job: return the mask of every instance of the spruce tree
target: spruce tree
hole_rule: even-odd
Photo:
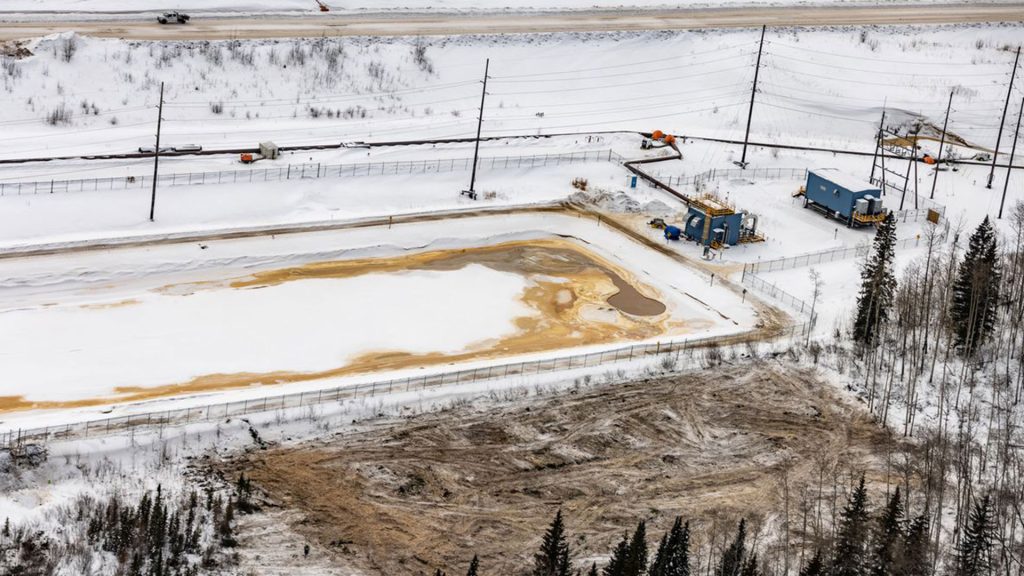
[[[592,563],[592,565],[588,573],[588,576],[598,576],[598,572],[597,568],[596,563]]]
[[[622,538],[614,549],[608,563],[604,568],[602,572],[603,576],[624,576],[630,553],[630,539],[628,534],[624,534]]]
[[[857,307],[854,325],[854,340],[865,345],[872,345],[876,343],[879,329],[888,319],[890,310],[894,301],[897,284],[893,266],[896,237],[896,223],[894,215],[891,211],[878,228],[873,243],[872,253],[865,262],[861,270],[861,286],[857,301]]]
[[[903,508],[898,485],[879,519],[872,535],[872,545],[869,569],[870,576],[894,576],[898,573],[897,561],[902,555],[901,547],[903,540]]]
[[[662,537],[657,548],[653,559],[649,568],[648,576],[664,576],[665,572],[665,565],[667,562],[669,554],[668,547],[668,543],[669,533],[665,533]]]
[[[662,539],[654,560],[649,569],[648,576],[689,576],[689,523],[683,524],[681,517],[677,517],[668,533]]]
[[[992,523],[992,513],[989,495],[985,495],[980,502],[975,502],[972,510],[960,544],[956,560],[955,576],[986,576],[990,573],[992,561],[991,555],[994,537],[994,531]]]
[[[479,560],[477,555],[474,555],[470,563],[466,576],[478,576],[479,568]]]
[[[858,486],[851,495],[841,514],[840,523],[835,545],[831,572],[831,576],[865,576],[867,569],[866,549],[868,544],[869,520],[867,508],[868,504],[863,475]]]
[[[534,566],[532,576],[568,576],[570,568],[569,547],[561,511],[558,510],[554,519],[544,535],[540,549],[534,556]]]
[[[625,576],[643,576],[647,570],[648,555],[646,537],[646,524],[641,519],[630,541],[626,565],[623,572]]]
[[[903,576],[931,576],[931,564],[930,555],[931,549],[929,537],[929,522],[927,516],[922,514],[912,520],[906,530],[902,547],[902,556],[899,569],[899,573]]]
[[[723,555],[716,574],[718,576],[740,576],[743,568],[743,563],[746,553],[745,545],[746,533],[746,528],[745,519],[742,519],[738,526],[737,534],[734,540],[726,550]]]
[[[824,572],[824,568],[822,554],[820,549],[816,549],[815,554],[807,565],[803,567],[799,573],[799,576],[823,576]]]
[[[762,576],[758,563],[757,553],[752,553],[744,563],[741,573],[741,576]]]
[[[957,338],[957,345],[961,347],[967,355],[972,354],[985,339],[993,332],[999,296],[999,285],[1001,274],[996,243],[996,236],[987,216],[970,237],[967,253],[959,266],[952,290],[951,315]]]

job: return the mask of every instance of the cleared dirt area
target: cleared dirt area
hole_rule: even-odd
[[[437,567],[459,574],[475,552],[490,574],[519,574],[526,566],[544,528],[559,506],[566,515],[577,560],[607,554],[622,531],[644,517],[656,539],[677,514],[694,521],[696,546],[713,537],[716,545],[743,515],[756,523],[776,521],[782,506],[782,470],[787,469],[791,493],[818,483],[820,463],[827,460],[878,478],[884,477],[887,437],[810,373],[766,360],[617,385],[584,386],[558,395],[523,398],[487,409],[464,405],[300,446],[251,452],[227,464],[223,472],[233,477],[243,470],[267,496],[271,513],[290,520],[280,528],[282,541],[315,543],[310,562],[333,564],[344,573],[389,574],[432,574]],[[269,555],[258,560],[267,573],[284,572]],[[293,554],[282,560],[301,568],[303,560]],[[266,542],[265,527],[259,541]]]

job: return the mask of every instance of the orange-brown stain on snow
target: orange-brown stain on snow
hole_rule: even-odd
[[[449,354],[437,353],[415,354],[390,349],[363,353],[343,365],[320,371],[280,371],[257,373],[204,374],[188,381],[148,387],[118,386],[110,396],[67,401],[34,401],[21,396],[0,397],[0,412],[85,407],[256,386],[298,383],[357,374],[449,364],[540,352],[554,349],[646,339],[672,331],[702,327],[702,323],[671,320],[656,290],[638,281],[632,274],[573,242],[559,239],[518,241],[473,248],[428,251],[392,257],[318,262],[292,267],[257,272],[249,276],[218,282],[203,282],[162,287],[161,293],[188,295],[197,291],[216,289],[259,289],[305,279],[342,279],[368,274],[397,273],[413,270],[449,271],[476,263],[499,271],[520,274],[531,282],[520,298],[534,313],[514,319],[516,333],[475,343],[460,353]],[[486,286],[469,286],[465,289],[486,290]],[[130,305],[130,300],[115,305]]]

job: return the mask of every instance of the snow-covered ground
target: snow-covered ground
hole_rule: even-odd
[[[1,93],[9,104],[0,111],[0,157],[35,157],[101,152],[127,152],[152,144],[161,82],[165,84],[164,145],[200,144],[206,147],[249,146],[270,139],[281,145],[473,136],[485,58],[491,59],[483,135],[506,135],[607,130],[661,130],[677,134],[742,138],[758,46],[759,30],[714,31],[373,39],[345,38],[242,42],[133,42],[52,36],[26,45],[36,55],[4,63]],[[919,114],[929,123],[941,126],[949,91],[956,91],[949,129],[983,148],[993,148],[1020,24],[926,28],[886,27],[867,29],[772,29],[767,34],[752,131],[752,139],[868,149],[884,106],[892,124],[900,124]],[[50,126],[45,119],[56,111],[66,111],[70,118]],[[67,43],[74,41],[76,49],[65,62]]]
[[[516,331],[512,320],[529,316],[517,300],[526,287],[522,278],[475,266],[437,273],[422,271],[372,275],[340,280],[306,280],[258,290],[206,289],[201,287],[267,270],[314,262],[397,255],[416,250],[479,246],[510,240],[570,235],[655,289],[669,309],[672,329],[658,340],[736,333],[752,329],[758,320],[751,305],[729,290],[711,287],[701,275],[589,219],[555,214],[518,214],[313,233],[210,242],[201,247],[177,244],[0,261],[3,280],[0,338],[5,373],[0,386],[0,396],[27,395],[29,400],[64,400],[108,395],[118,389],[172,384],[208,374],[325,370],[367,351],[454,352]],[[175,402],[147,403],[134,409],[151,410],[335,386],[351,380],[329,376],[317,382],[186,397]],[[27,422],[41,422],[39,414],[4,418],[4,427],[25,427]],[[595,349],[586,347],[533,354],[525,357],[555,357]],[[107,407],[71,411],[80,418]]]

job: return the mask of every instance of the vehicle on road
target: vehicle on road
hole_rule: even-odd
[[[199,152],[203,150],[202,146],[193,144],[185,144],[187,145],[177,146],[173,147],[173,151],[178,152]]]
[[[138,148],[138,152],[142,154],[152,154],[156,152],[156,148],[153,146],[143,146]],[[160,146],[160,153],[165,153],[174,151],[174,148],[170,147],[166,147]]]
[[[190,16],[186,14],[178,12],[167,12],[157,16],[157,21],[161,24],[167,24],[172,22],[176,22],[180,24],[185,24],[190,20]]]

